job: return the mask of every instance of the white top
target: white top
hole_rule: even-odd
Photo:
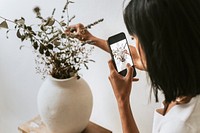
[[[152,133],[200,133],[200,95],[197,96],[191,99],[189,103],[180,105],[176,105],[173,107],[171,109],[165,116],[162,115],[156,111],[155,110],[154,116],[153,129]]]

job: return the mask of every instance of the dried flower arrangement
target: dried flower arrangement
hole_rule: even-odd
[[[71,21],[76,17],[74,16],[70,18],[68,11],[68,5],[75,2],[67,0],[62,12],[61,21],[57,20],[54,16],[56,8],[54,9],[51,15],[46,18],[42,17],[39,7],[35,7],[34,10],[37,19],[41,20],[39,24],[26,25],[24,17],[22,17],[13,21],[0,16],[0,17],[4,21],[0,23],[0,28],[4,28],[8,29],[6,30],[7,35],[10,30],[8,26],[8,22],[14,24],[15,26],[16,35],[22,42],[26,40],[30,41],[33,48],[33,50],[36,55],[35,61],[36,65],[36,72],[42,74],[43,78],[47,75],[51,75],[55,78],[60,79],[64,79],[72,77],[76,75],[78,77],[78,72],[83,65],[88,69],[87,65],[90,61],[93,62],[95,61],[89,58],[89,57],[93,49],[92,45],[89,47],[84,44],[90,44],[95,42],[89,41],[81,41],[72,36],[73,35],[68,36],[65,34],[65,30],[69,25]],[[103,18],[91,24],[86,26],[85,29],[89,29],[93,26],[103,21]],[[20,49],[23,47],[21,45]],[[65,17],[66,14],[66,19]],[[7,37],[8,39],[8,34]]]

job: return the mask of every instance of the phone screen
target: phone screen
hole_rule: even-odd
[[[131,66],[133,66],[133,62],[131,56],[128,46],[127,41],[128,40],[124,39],[122,40],[121,40],[110,45],[110,46],[114,59],[117,69],[118,72],[120,72],[124,70],[125,68],[126,70],[126,66],[128,62]]]

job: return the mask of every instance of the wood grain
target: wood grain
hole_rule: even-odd
[[[24,123],[18,127],[18,129],[20,132],[21,133],[28,133],[32,132],[39,133],[50,133],[43,122],[41,120],[40,116],[38,116],[32,119],[27,122]],[[88,126],[86,128],[82,133],[113,133],[107,129],[92,122],[89,122]]]

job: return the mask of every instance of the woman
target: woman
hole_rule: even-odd
[[[147,71],[151,80],[152,87],[156,93],[159,89],[164,94],[165,98],[164,105],[164,109],[158,109],[155,113],[153,127],[153,133],[200,133],[200,95],[199,97],[200,91],[200,0],[131,0],[126,7],[124,11],[124,20],[129,33],[136,42],[136,48],[130,46],[132,55],[136,68]],[[110,70],[110,74],[109,78],[118,104],[123,130],[124,133],[135,133],[139,132],[135,121],[131,111],[129,98],[132,86],[132,81],[138,79],[132,79],[133,70],[131,66],[127,63],[127,75],[123,77],[117,73],[111,60],[108,63]],[[74,29],[73,32],[79,40],[91,40],[95,42],[95,45],[108,52],[110,51],[105,40],[97,38],[87,31],[81,23],[70,27]],[[68,29],[65,33],[71,34]]]

